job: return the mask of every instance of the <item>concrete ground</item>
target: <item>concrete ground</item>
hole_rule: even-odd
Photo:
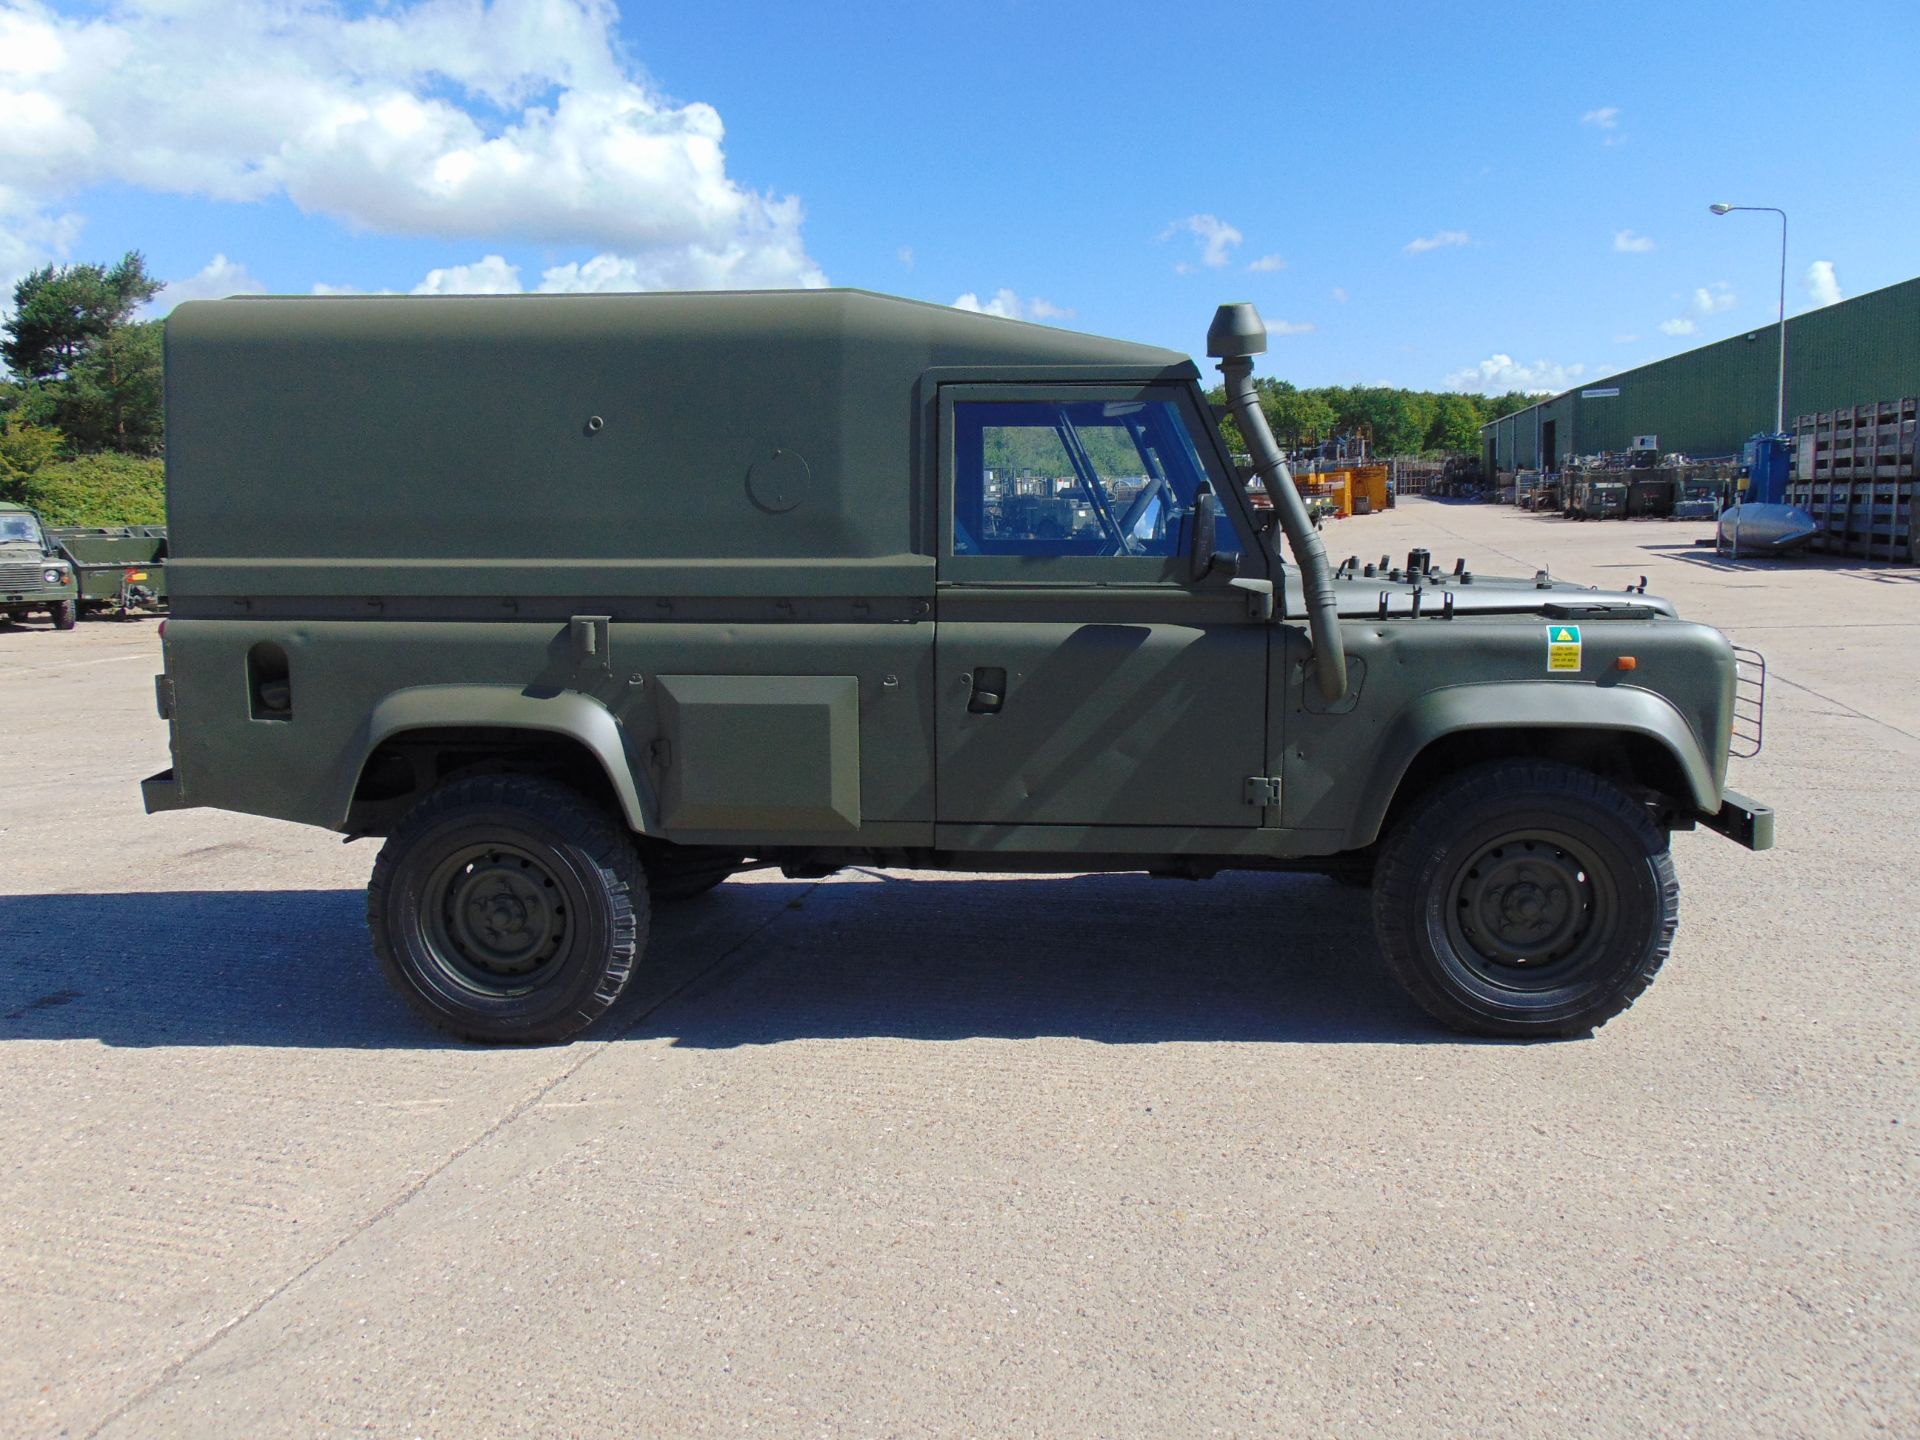
[[[850,872],[823,884],[749,878],[658,917],[653,959],[607,1024],[568,1048],[488,1051],[435,1039],[385,990],[369,957],[361,906],[373,845],[218,812],[142,816],[136,781],[167,764],[152,621],[0,633],[0,1435],[1835,1435],[1920,1433],[1920,1186],[1915,1185],[1920,571],[1873,563],[1724,563],[1692,545],[1703,525],[1571,522],[1417,500],[1328,527],[1335,558],[1430,547],[1442,562],[1650,587],[1767,654],[1774,669],[1765,754],[1735,765],[1734,784],[1778,807],[1780,848],[1756,857],[1705,831],[1675,837],[1684,915],[1672,962],[1640,1005],[1589,1040],[1531,1045],[1473,1043],[1434,1029],[1391,985],[1371,937],[1364,895],[1313,877],[1234,876],[1199,886],[1134,877],[980,878]]]

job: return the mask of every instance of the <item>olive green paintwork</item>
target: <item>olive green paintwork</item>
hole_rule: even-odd
[[[0,612],[24,612],[49,609],[56,604],[75,601],[78,590],[73,568],[53,546],[36,514],[26,507],[10,502],[0,502],[0,517],[24,517],[31,522],[32,539],[9,540],[0,534]],[[49,571],[58,572],[59,579],[50,582],[45,578]]]
[[[164,608],[167,598],[167,537],[163,526],[126,526],[122,527],[53,527],[47,532],[51,541],[78,572],[82,600],[92,604],[125,608]]]
[[[1365,848],[1447,745],[1576,757],[1664,794],[1670,824],[1721,810],[1734,682],[1733,654],[1719,632],[1679,621],[1665,602],[1549,581],[1341,576],[1336,587],[1351,670],[1345,695],[1329,702],[1316,683],[1298,578],[1256,526],[1188,359],[1170,352],[857,291],[591,297],[243,299],[181,305],[167,322],[171,619],[161,703],[171,722],[174,769],[145,786],[149,809],[210,805],[373,834],[442,775],[564,745],[637,834],[779,858],[1160,868],[1180,860],[1264,864]],[[1195,580],[1189,558],[956,555],[952,532],[951,406],[978,397],[1176,402],[1244,553]],[[1547,670],[1548,605],[1576,606],[1585,641],[1577,672]]]

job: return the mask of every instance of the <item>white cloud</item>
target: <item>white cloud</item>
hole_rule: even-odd
[[[1692,309],[1701,316],[1709,316],[1732,308],[1737,302],[1737,297],[1726,282],[1716,282],[1710,287],[1700,287],[1695,290],[1692,301]]]
[[[50,261],[66,259],[77,242],[85,221],[74,213],[58,213],[5,184],[0,184],[0,314],[6,311],[16,282],[34,269]],[[0,120],[0,160],[5,157],[7,141],[4,122]],[[5,56],[4,28],[0,26],[0,56]],[[4,84],[5,70],[0,68],[0,84]]]
[[[1833,262],[1826,260],[1815,260],[1809,267],[1805,276],[1806,289],[1815,306],[1827,306],[1838,302],[1843,298]]]
[[[952,302],[954,308],[975,313],[1041,322],[1074,318],[1076,311],[1057,306],[1038,296],[1026,303],[1012,289],[1003,287],[983,302],[976,292],[966,292]]]
[[[1688,302],[1690,314],[1662,321],[1658,327],[1662,333],[1671,336],[1684,336],[1696,334],[1700,328],[1696,318],[1708,318],[1733,308],[1737,303],[1737,296],[1726,282],[1715,282],[1711,285],[1696,288]]]
[[[412,291],[417,295],[479,294],[484,295],[517,294],[522,291],[519,268],[498,255],[488,255],[472,264],[433,269]]]
[[[1250,272],[1263,273],[1277,272],[1286,268],[1287,263],[1283,256],[1276,253],[1263,256],[1251,262],[1247,267]]]
[[[1335,287],[1331,292],[1331,296],[1337,303],[1344,304],[1348,303],[1349,297],[1348,291],[1343,287]]]
[[[1200,264],[1212,268],[1223,268],[1231,262],[1231,250],[1243,243],[1244,237],[1238,229],[1213,214],[1198,213],[1168,225],[1159,238],[1164,241],[1183,231],[1192,234],[1198,243],[1200,251]],[[1174,267],[1179,274],[1195,273],[1195,266],[1189,262],[1181,262]]]
[[[976,292],[965,292],[952,302],[952,307],[973,313],[995,315],[1004,318],[1020,318],[1022,308],[1019,296],[1009,288],[1003,288],[983,303]]]
[[[402,0],[355,15],[333,0],[242,7],[203,0],[135,0],[69,17],[32,0],[0,0],[0,167],[10,189],[0,195],[0,272],[66,254],[78,224],[61,213],[63,198],[101,183],[243,203],[282,198],[360,231],[594,249],[601,259],[631,261],[631,274],[804,285],[825,283],[802,243],[799,201],[751,191],[727,174],[722,119],[710,105],[667,99],[621,51],[614,0]]]
[[[179,304],[191,300],[216,299],[238,294],[264,293],[266,286],[241,263],[230,261],[224,253],[218,253],[197,275],[168,282],[147,308],[155,316],[164,316]]]
[[[1564,364],[1541,359],[1529,364],[1518,362],[1507,354],[1495,354],[1474,365],[1448,375],[1444,383],[1448,389],[1479,393],[1500,393],[1517,390],[1530,393],[1553,394],[1572,388],[1586,374],[1585,364]]]
[[[1603,146],[1613,147],[1623,138],[1618,129],[1620,111],[1618,107],[1608,106],[1590,110],[1581,115],[1582,126],[1592,126],[1601,133]]]
[[[1466,231],[1456,230],[1441,230],[1430,236],[1416,238],[1404,247],[1404,253],[1411,255],[1423,253],[1440,248],[1463,246],[1470,244],[1471,237]]]
[[[1640,338],[1639,333],[1620,333],[1613,336],[1613,342],[1623,344],[1637,342]]]
[[[914,249],[909,246],[901,246],[897,252],[897,257],[901,265],[906,269],[910,271],[915,268],[916,258]]]
[[[1292,322],[1280,320],[1267,322],[1266,326],[1269,336],[1284,336],[1311,333],[1317,328],[1312,321]]]
[[[1650,237],[1636,234],[1632,229],[1623,229],[1615,232],[1613,243],[1613,249],[1618,252],[1629,253],[1646,253],[1655,249],[1655,243]]]

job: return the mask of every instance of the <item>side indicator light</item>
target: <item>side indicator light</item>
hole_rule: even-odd
[[[126,578],[131,582],[141,582],[146,581],[149,577],[148,571],[140,570],[127,571]]]
[[[1632,656],[1619,656],[1616,661],[1616,669],[1626,672],[1637,670],[1637,658]]]

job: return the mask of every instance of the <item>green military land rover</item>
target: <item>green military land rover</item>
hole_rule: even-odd
[[[78,586],[73,568],[51,544],[35,512],[17,504],[0,501],[0,623],[9,623],[37,610],[49,613],[56,629],[73,630],[78,617]]]
[[[613,1004],[647,945],[650,905],[695,894],[750,866],[815,877],[850,864],[994,872],[1318,870],[1371,879],[1377,934],[1392,969],[1433,1016],[1467,1032],[1526,1037],[1589,1031],[1635,1001],[1670,951],[1678,906],[1668,833],[1705,824],[1756,850],[1771,844],[1772,812],[1725,787],[1740,676],[1729,642],[1654,597],[1405,561],[1331,567],[1257,405],[1251,371],[1266,335],[1251,305],[1221,307],[1209,336],[1254,473],[1235,469],[1192,361],[1163,350],[856,291],[570,297],[240,299],[180,305],[166,331],[171,615],[158,687],[174,765],[143,785],[150,811],[211,805],[386,839],[368,888],[371,942],[403,996],[434,1023],[474,1039],[552,1041],[580,1030]],[[1246,489],[1257,478],[1274,504],[1255,512]]]

